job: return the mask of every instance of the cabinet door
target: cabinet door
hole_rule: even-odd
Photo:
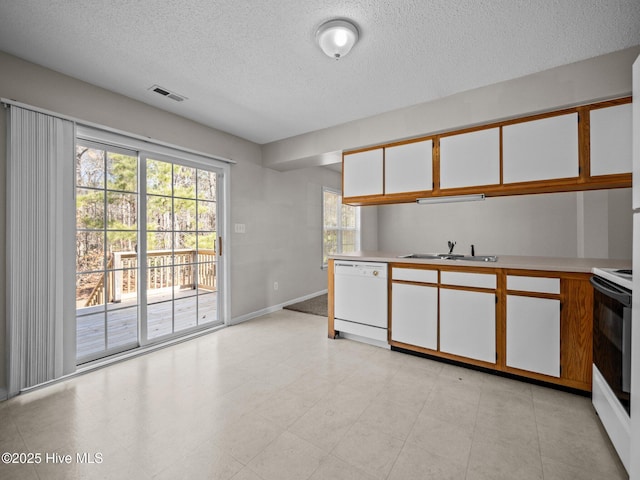
[[[433,186],[432,171],[432,141],[429,140],[385,148],[385,193],[399,193],[432,190]]]
[[[560,378],[560,300],[507,295],[506,362],[507,366]]]
[[[474,186],[500,184],[500,142],[499,127],[462,134],[440,138],[440,189]]]
[[[496,298],[494,293],[456,290],[440,288],[440,351],[492,363],[496,362],[496,337],[495,314]]]
[[[437,350],[438,287],[407,284],[393,283],[392,288],[391,338],[396,341],[429,349]]]
[[[590,170],[591,176],[624,173],[632,172],[632,104],[624,104],[611,107],[593,110],[590,113]]]
[[[383,151],[381,147],[377,149],[345,155],[343,161],[343,197],[353,197],[375,195],[383,195]]]
[[[512,183],[553,179],[577,177],[579,173],[578,146],[578,117],[576,112],[537,120],[524,122],[503,127],[503,183]]]

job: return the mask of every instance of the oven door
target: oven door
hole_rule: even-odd
[[[595,276],[590,279],[594,289],[594,304],[593,359],[594,363],[625,410],[630,413],[631,344],[631,292],[600,277]]]

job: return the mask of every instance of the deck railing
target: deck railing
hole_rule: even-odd
[[[178,287],[182,289],[195,288],[213,291],[217,290],[216,257],[215,249],[183,249],[179,250],[155,250],[147,252],[146,291],[165,289]],[[138,277],[138,254],[134,252],[116,252],[110,257],[106,279],[104,273],[94,288],[86,302],[85,307],[103,304],[105,293],[109,302],[120,302],[124,298],[133,296],[137,293]]]

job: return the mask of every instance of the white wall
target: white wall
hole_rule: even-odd
[[[228,233],[226,244],[231,246],[230,272],[231,278],[231,315],[235,319],[327,288],[326,272],[321,270],[321,243],[320,222],[322,185],[339,188],[341,184],[340,173],[323,168],[306,168],[295,172],[281,173],[262,166],[260,146],[256,144],[202,125],[0,52],[0,96],[66,115],[218,156],[233,159],[238,163],[231,168],[231,223],[245,223],[248,231],[244,234]],[[0,252],[5,252],[6,164],[5,117],[1,114],[0,127]],[[5,317],[3,313],[0,317],[0,391],[5,384]],[[0,256],[0,312],[5,312],[5,254]],[[273,281],[279,281],[279,290],[273,291]]]
[[[237,169],[260,171],[245,175],[246,181],[236,185],[232,193],[232,223],[242,223],[246,225],[246,233],[232,233],[233,252],[233,266],[231,285],[233,304],[243,312],[252,312],[318,291],[326,289],[326,271],[321,270],[322,258],[322,223],[321,219],[322,185],[339,189],[341,182],[340,174],[325,168],[315,167],[282,173],[252,165],[239,165]],[[274,290],[273,283],[278,281],[278,290]],[[232,175],[236,174],[235,166]]]
[[[411,204],[380,206],[378,212],[378,243],[381,250],[402,253],[446,253],[448,240],[456,241],[455,253],[470,254],[470,244],[475,244],[475,254],[527,255],[565,257],[616,258],[630,259],[632,246],[631,223],[631,189],[618,190],[528,195],[488,198],[484,201],[476,202],[423,205]]]
[[[416,205],[398,205],[378,207],[378,245],[381,250],[407,252],[440,252],[446,249],[447,239],[456,240],[460,251],[468,253],[470,244],[475,244],[477,253],[490,253],[607,258],[631,258],[631,218],[630,189],[606,191],[533,195],[489,199],[480,204]],[[631,65],[640,52],[640,46],[627,49],[432,101],[263,145],[263,164],[284,171],[305,164],[325,164],[335,157],[332,152],[351,149],[450,130],[631,94]]]
[[[631,65],[640,52],[639,46],[555,68],[507,81],[471,90],[433,101],[420,104],[270,143],[263,146],[263,165],[280,170],[296,168],[302,163],[318,165],[327,164],[337,157],[334,152],[378,144],[481,124],[574,105],[631,94]]]

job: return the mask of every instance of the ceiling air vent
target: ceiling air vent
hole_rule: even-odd
[[[187,99],[187,97],[185,97],[170,91],[163,87],[161,87],[157,85],[153,85],[153,86],[149,88],[149,90],[171,99],[175,101],[181,102]]]

